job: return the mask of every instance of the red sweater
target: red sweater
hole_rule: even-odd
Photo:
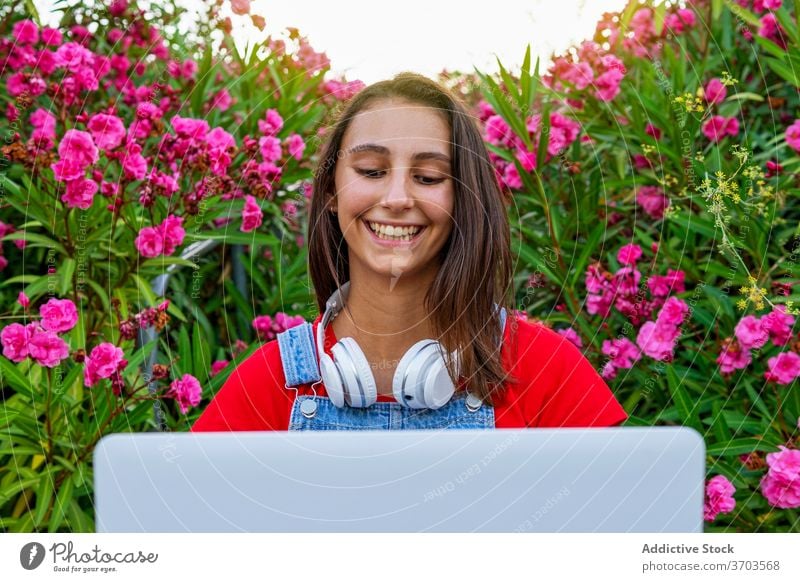
[[[619,425],[627,419],[627,415],[603,379],[573,343],[544,325],[518,319],[515,340],[511,346],[511,318],[505,328],[501,359],[505,370],[518,379],[518,383],[504,382],[502,390],[493,395],[496,428],[555,427],[595,427]],[[296,394],[313,394],[309,384],[299,386],[297,391],[284,388],[285,380],[277,339],[267,342],[237,366],[205,410],[193,425],[190,431],[241,431],[288,430],[290,413]],[[337,340],[330,325],[326,328],[324,345],[327,354]],[[394,396],[378,395],[378,402],[395,402]],[[323,383],[315,385],[318,396],[327,396]],[[313,323],[314,333],[321,319],[319,315]]]

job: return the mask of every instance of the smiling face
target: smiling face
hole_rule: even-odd
[[[334,203],[340,228],[348,245],[351,278],[378,277],[389,279],[390,288],[403,277],[432,281],[440,267],[439,253],[449,237],[453,227],[454,186],[451,174],[450,129],[444,115],[429,107],[400,99],[383,99],[373,103],[354,117],[343,137],[334,177],[336,196]],[[369,223],[379,227],[376,235]]]

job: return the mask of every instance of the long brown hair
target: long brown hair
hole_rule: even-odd
[[[513,272],[510,247],[510,229],[503,197],[477,123],[461,100],[445,87],[419,74],[404,71],[390,79],[377,82],[363,89],[343,105],[325,136],[314,178],[308,229],[309,270],[321,314],[330,295],[349,279],[349,258],[347,245],[335,216],[329,209],[334,196],[334,173],[344,135],[353,117],[379,99],[397,98],[428,106],[445,115],[450,128],[451,170],[454,186],[454,228],[442,251],[442,266],[425,296],[425,304],[438,340],[444,348],[448,372],[455,385],[459,385],[456,370],[448,352],[457,351],[460,355],[460,375],[466,380],[469,390],[492,404],[492,395],[501,389],[503,382],[516,382],[502,366],[499,348],[501,342],[499,314],[492,309],[494,302],[507,310],[507,325],[515,332],[513,305]]]

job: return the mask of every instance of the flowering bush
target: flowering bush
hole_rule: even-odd
[[[706,439],[708,457],[705,514],[707,531],[798,531],[800,524],[799,473],[794,455],[800,447],[800,340],[797,333],[799,218],[797,206],[800,122],[795,116],[799,83],[791,61],[800,57],[800,41],[793,3],[756,1],[718,2],[694,0],[682,7],[674,3],[630,2],[621,12],[605,14],[592,38],[556,56],[542,74],[527,54],[518,76],[502,68],[499,76],[454,74],[446,80],[470,102],[483,127],[497,178],[508,198],[520,261],[519,316],[543,320],[593,358],[630,415],[630,425],[681,424],[697,429]]]
[[[0,424],[0,531],[92,531],[91,453],[98,439],[109,432],[186,429],[199,413],[199,405],[221,386],[236,363],[282,330],[305,321],[312,300],[301,276],[305,268],[304,209],[310,196],[311,158],[317,145],[317,130],[328,111],[362,85],[324,77],[329,61],[292,28],[285,38],[267,38],[251,47],[246,59],[233,49],[230,17],[224,18],[215,2],[200,20],[197,36],[167,37],[183,12],[168,2],[142,9],[128,0],[116,0],[109,5],[71,7],[57,28],[40,26],[35,19],[0,8],[0,85],[5,96],[0,126],[7,137],[0,148],[0,309],[3,313]],[[248,15],[247,1],[233,5],[234,15]],[[248,288],[258,290],[258,305],[249,297]]]
[[[0,523],[6,531],[89,531],[93,528],[89,461],[94,444],[106,432],[185,428],[226,379],[236,362],[284,329],[314,317],[306,282],[305,227],[315,149],[328,112],[360,90],[361,83],[323,78],[329,61],[293,28],[286,39],[268,38],[240,54],[231,47],[232,18],[265,27],[246,0],[230,2],[228,18],[214,2],[194,37],[168,38],[180,11],[168,4],[144,11],[126,0],[115,0],[106,8],[74,8],[57,28],[40,27],[33,19],[0,12],[0,81],[8,98],[1,127],[14,137],[2,146],[0,222],[0,307],[3,312],[0,426]],[[793,4],[776,0],[631,2],[620,12],[603,15],[592,38],[553,58],[542,72],[527,53],[520,74],[444,73],[440,79],[465,97],[480,124],[509,209],[518,260],[517,316],[544,321],[582,349],[595,363],[630,415],[629,425],[687,425],[701,432],[708,446],[704,514],[707,531],[797,531],[800,526],[800,342],[796,331],[799,239],[797,198],[800,139],[795,62],[800,56],[800,38]]]

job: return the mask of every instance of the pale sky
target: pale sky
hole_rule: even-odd
[[[542,60],[541,72],[546,70],[548,58],[553,51],[559,52],[592,35],[596,22],[602,13],[621,10],[625,0],[514,0],[472,1],[402,0],[398,2],[371,2],[348,0],[251,0],[251,12],[263,16],[267,22],[264,34],[280,39],[287,26],[297,27],[316,50],[327,54],[333,73],[344,72],[349,80],[359,79],[368,84],[403,70],[434,76],[444,68],[472,72],[475,65],[483,72],[497,72],[495,54],[511,70],[518,72],[527,43],[531,44],[533,59],[538,55]],[[243,49],[245,39],[260,35],[247,18],[233,15],[234,35]],[[54,26],[58,20],[58,13],[51,13],[53,0],[33,0],[44,22]],[[196,9],[200,3],[196,0],[183,0],[182,4]],[[229,3],[225,2],[222,14],[230,14]]]
[[[506,67],[519,70],[527,44],[531,43],[532,55],[542,57],[542,72],[546,69],[545,63],[552,50],[559,52],[593,34],[596,22],[603,12],[622,10],[625,0],[499,0],[478,2],[423,0],[404,0],[397,2],[359,2],[352,0],[320,0],[290,1],[252,0],[251,12],[264,16],[267,22],[266,33],[277,33],[287,26],[296,26],[316,50],[327,53],[333,71],[346,72],[348,80],[359,79],[368,84],[403,70],[411,70],[432,77],[444,68],[472,72],[474,66],[485,72],[496,72],[495,53]]]

